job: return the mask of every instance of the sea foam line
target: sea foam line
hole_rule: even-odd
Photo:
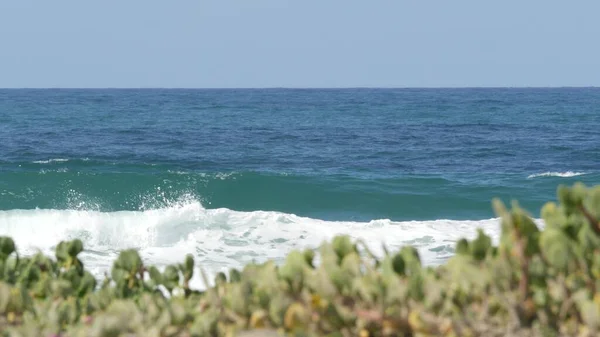
[[[54,162],[67,162],[70,160],[68,159],[61,158],[57,158],[55,159],[41,160],[37,161],[33,161],[33,163],[40,164],[46,164]]]
[[[587,174],[584,172],[578,172],[568,171],[566,172],[547,172],[535,174],[532,174],[527,177],[529,179],[539,177],[571,177],[583,175]]]

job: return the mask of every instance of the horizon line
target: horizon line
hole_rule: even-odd
[[[413,87],[371,86],[328,87],[278,87],[274,86],[266,87],[0,87],[0,90],[274,90],[272,89],[281,90],[346,90],[350,89],[354,90],[359,89],[581,89],[600,88],[600,86],[595,86],[590,86],[474,86],[438,87],[433,86],[429,87]]]

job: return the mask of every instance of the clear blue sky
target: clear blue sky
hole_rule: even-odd
[[[486,86],[600,86],[600,0],[561,1],[551,0],[456,1],[350,0],[97,0],[1,0],[0,5],[0,87],[194,87],[443,87]]]

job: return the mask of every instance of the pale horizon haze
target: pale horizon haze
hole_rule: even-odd
[[[159,1],[155,0],[57,1],[8,0],[0,2],[0,88],[333,88],[356,87],[533,87],[600,86],[600,2],[596,1],[430,1],[315,1],[255,0],[203,1],[195,0]]]

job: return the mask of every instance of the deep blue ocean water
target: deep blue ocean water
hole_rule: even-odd
[[[316,243],[339,232],[402,243],[420,243],[435,257],[451,254],[451,236],[473,231],[478,224],[492,230],[497,226],[490,202],[495,197],[517,200],[537,218],[544,202],[555,199],[557,185],[581,181],[590,185],[600,183],[600,88],[562,89],[404,89],[136,90],[0,90],[0,234],[13,235],[21,246],[48,248],[61,238],[80,237],[99,253],[135,245],[157,261],[190,249],[216,267],[238,263],[254,258],[278,258],[294,247]]]

